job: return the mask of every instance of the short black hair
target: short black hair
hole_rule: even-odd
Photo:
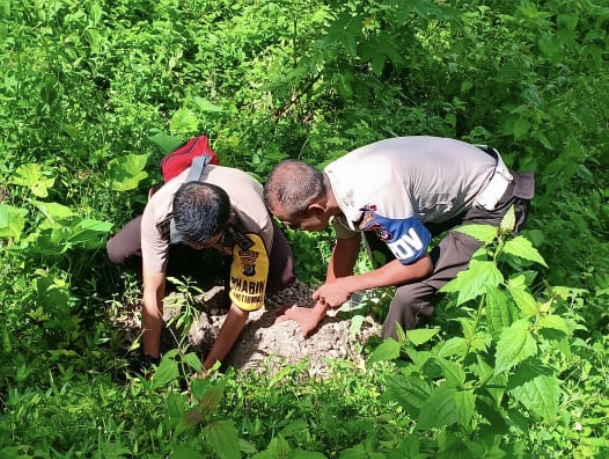
[[[174,196],[173,207],[173,216],[175,227],[185,240],[197,243],[204,243],[223,230],[228,224],[231,206],[229,197],[225,190],[212,184],[193,181],[182,184]]]

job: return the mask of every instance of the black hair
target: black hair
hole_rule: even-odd
[[[197,243],[204,243],[220,232],[227,226],[230,216],[230,200],[228,194],[221,188],[212,184],[192,181],[181,185],[175,195],[173,203],[173,217],[176,228],[185,240]]]

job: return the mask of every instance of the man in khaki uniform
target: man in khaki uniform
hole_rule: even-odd
[[[266,294],[286,287],[294,281],[293,256],[282,232],[274,225],[262,199],[262,186],[250,175],[237,169],[213,165],[202,165],[197,172],[194,165],[161,187],[149,200],[142,215],[129,223],[106,244],[109,257],[114,263],[125,265],[141,264],[143,280],[142,313],[142,353],[145,364],[158,363],[160,356],[160,339],[163,323],[162,314],[167,275],[174,271],[186,274],[197,269],[197,262],[202,263],[201,249],[215,249],[230,259],[229,296],[231,303],[229,311],[209,354],[203,362],[204,372],[226,356],[244,327],[250,312],[263,307]],[[221,263],[205,267],[208,275],[221,275]]]

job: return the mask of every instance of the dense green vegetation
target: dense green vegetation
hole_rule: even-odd
[[[608,399],[609,163],[609,4],[604,0],[344,0],[156,0],[4,0],[0,5],[0,338],[0,458],[142,457],[307,458],[609,457]],[[127,351],[109,319],[121,307],[138,303],[138,283],[105,260],[105,240],[144,207],[148,187],[159,180],[160,144],[168,136],[184,139],[206,132],[225,164],[243,167],[261,179],[284,157],[302,158],[320,165],[366,143],[396,135],[438,135],[497,146],[513,168],[537,172],[537,193],[526,231],[518,237],[509,236],[509,217],[500,231],[470,229],[487,244],[469,271],[447,287],[434,328],[413,331],[398,342],[372,343],[362,350],[368,361],[365,369],[337,360],[328,379],[308,378],[304,365],[286,368],[279,376],[243,374],[232,370],[192,384],[192,401],[183,387],[198,359],[179,347],[152,380],[123,376]],[[303,281],[318,282],[324,271],[319,259],[328,255],[327,237],[289,233],[299,260],[298,275]]]

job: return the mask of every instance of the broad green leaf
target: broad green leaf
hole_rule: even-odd
[[[368,360],[368,364],[371,364],[375,362],[386,360],[393,360],[397,358],[400,354],[401,344],[391,338],[390,338],[383,341],[374,351]]]
[[[417,429],[423,430],[448,426],[458,423],[460,418],[456,403],[456,397],[457,389],[444,384],[433,389],[429,397],[424,403],[421,409],[419,417],[417,421]]]
[[[466,427],[470,425],[469,424],[474,414],[475,410],[476,397],[474,393],[468,390],[457,390],[454,396],[456,410],[457,416],[457,422],[461,425]]]
[[[164,357],[161,361],[154,374],[152,378],[151,385],[152,389],[156,389],[164,386],[170,382],[178,378],[179,374],[178,366],[176,361],[172,359]]]
[[[447,384],[451,386],[461,386],[465,381],[466,375],[462,368],[454,362],[441,358],[434,358],[430,360],[433,364],[438,366],[441,370],[442,375],[446,378]]]
[[[90,19],[93,25],[97,25],[100,21],[102,17],[103,13],[103,11],[101,7],[98,3],[95,3],[91,4],[89,13]]]
[[[504,252],[520,258],[535,262],[540,264],[547,268],[548,267],[545,261],[539,253],[533,246],[531,242],[523,236],[518,236],[505,242],[503,249]]]
[[[558,380],[554,375],[538,374],[534,378],[519,385],[508,391],[518,401],[534,414],[543,418],[548,421],[554,420],[557,413],[560,393],[560,389]]]
[[[25,224],[25,217],[28,212],[24,209],[15,207],[5,204],[0,204],[0,238],[13,238],[17,240],[21,237]]]
[[[78,244],[87,249],[94,249],[103,246],[104,242],[100,236],[100,234],[108,234],[112,228],[112,223],[89,219],[84,219],[68,229],[70,233],[65,235],[66,242],[72,245]]]
[[[198,126],[199,122],[197,117],[194,112],[186,108],[181,108],[172,116],[169,125],[171,134],[175,134],[183,132],[194,132],[198,131]]]
[[[290,447],[287,441],[280,435],[273,437],[269,445],[266,450],[253,456],[253,459],[266,459],[289,458],[290,452]]]
[[[107,233],[111,230],[113,225],[111,222],[101,221],[93,219],[83,219],[75,226],[78,228],[99,233]]]
[[[237,432],[233,420],[218,420],[207,425],[203,430],[205,438],[211,446],[215,454],[221,459],[240,459],[241,457]]]
[[[163,132],[159,132],[148,138],[158,146],[163,155],[165,155],[173,151],[183,144],[184,144],[184,141],[178,138],[170,136]]]
[[[143,170],[146,166],[148,155],[144,154],[130,154],[111,160],[108,165],[109,175],[112,181],[111,185],[114,190],[119,191],[127,191],[137,188],[139,182],[145,179],[149,175]]]
[[[224,393],[226,382],[227,381],[223,380],[217,383],[210,387],[208,389],[204,395],[198,400],[198,405],[204,415],[214,414],[217,410]]]
[[[470,224],[455,229],[455,231],[468,235],[486,244],[492,242],[497,236],[498,232],[498,228],[494,226],[490,225],[474,224]]]
[[[530,122],[524,118],[518,118],[514,124],[513,130],[514,140],[520,140],[524,138],[529,130],[531,126]]]
[[[397,401],[412,417],[416,418],[424,404],[430,395],[432,390],[432,386],[428,381],[412,376],[396,376],[388,378],[388,388],[387,395],[393,400]]]
[[[479,382],[483,382],[485,384],[480,387],[485,390],[495,402],[498,405],[500,405],[505,392],[505,387],[507,383],[508,379],[507,373],[494,374],[494,368],[484,360],[485,356],[478,354],[476,356],[476,363],[471,365],[469,368],[476,376]]]
[[[423,344],[427,342],[440,332],[440,328],[423,328],[421,329],[407,330],[406,335],[407,340],[411,342],[416,346]]]
[[[566,321],[561,317],[557,315],[553,314],[548,314],[542,316],[537,322],[537,326],[540,328],[548,328],[557,330],[567,335],[570,333],[569,327]]]
[[[461,337],[453,337],[442,343],[438,353],[438,357],[446,358],[455,355],[462,355],[467,351],[468,342],[465,338]]]
[[[509,328],[505,328],[501,334],[501,337],[497,346],[495,372],[499,373],[510,369],[526,359],[535,355],[537,351],[537,347],[536,342],[529,330],[529,320],[523,319],[513,323]]]
[[[303,419],[299,419],[290,423],[281,429],[280,434],[285,438],[289,438],[299,434],[308,432],[309,426],[307,422]]]
[[[56,172],[54,169],[34,163],[29,164],[25,164],[18,167],[11,179],[11,183],[22,186],[28,187],[35,196],[42,198],[48,197],[48,189],[52,187],[55,181]]]
[[[208,457],[192,449],[185,446],[178,446],[170,455],[171,459],[204,459]]]
[[[327,459],[327,456],[321,453],[317,452],[311,452],[298,448],[290,452],[289,459]],[[382,457],[378,459],[383,459]]]
[[[191,100],[201,111],[208,112],[220,112],[224,110],[220,107],[215,105],[208,100],[199,96],[194,96]]]
[[[445,292],[458,291],[457,305],[460,305],[485,293],[488,287],[497,287],[503,280],[503,276],[493,261],[486,261],[472,260],[467,270],[459,272],[455,279],[449,282],[439,290]]]
[[[186,354],[183,358],[183,362],[187,364],[191,369],[198,373],[200,373],[202,369],[202,364],[197,354],[193,352],[191,352]]]
[[[516,288],[508,285],[507,290],[511,296],[517,306],[522,312],[526,317],[532,317],[536,315],[538,311],[538,305],[536,299],[527,291],[522,288]]]
[[[363,324],[365,320],[365,316],[361,315],[357,315],[352,317],[350,321],[349,334],[350,336],[354,337],[361,331],[362,327]]]
[[[487,289],[486,300],[486,316],[490,331],[494,338],[498,339],[503,329],[510,326],[514,320],[509,300],[506,294],[501,290],[495,287],[490,287]]]
[[[57,203],[50,203],[39,201],[33,201],[34,205],[39,209],[52,224],[59,223],[62,221],[69,219],[74,216],[74,212],[68,207]]]

